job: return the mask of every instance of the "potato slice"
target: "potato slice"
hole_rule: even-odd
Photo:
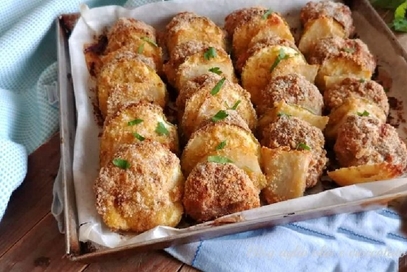
[[[363,98],[350,97],[350,98],[345,99],[343,104],[337,108],[332,111],[329,116],[329,121],[324,132],[325,135],[328,140],[335,140],[337,136],[338,130],[342,124],[346,121],[346,118],[350,115],[355,115],[357,114],[363,116],[363,115],[370,116],[374,117],[378,119],[383,123],[385,123],[387,118],[383,110],[375,104],[368,100]]]
[[[182,12],[173,17],[172,19],[166,27],[167,33],[166,40],[166,44],[169,52],[171,53],[175,47],[183,43],[194,40],[199,41],[206,42],[218,45],[226,50],[225,35],[224,31],[212,21],[208,17],[200,16],[192,12]]]
[[[374,164],[362,165],[343,168],[328,172],[328,176],[333,180],[340,186],[345,186],[362,183],[384,180],[392,179],[399,176],[403,173],[402,167],[384,162]]]
[[[322,116],[316,115],[305,109],[297,105],[288,104],[283,100],[275,104],[275,107],[268,110],[265,113],[258,121],[258,132],[261,133],[266,126],[271,123],[276,121],[281,115],[285,115],[297,117],[301,119],[322,130],[326,127],[329,119],[327,116]]]
[[[272,72],[279,66],[285,66],[288,60],[292,58],[291,64],[293,63],[306,64],[305,59],[300,52],[290,47],[276,45],[278,46],[271,46],[263,48],[255,52],[246,62],[243,68],[241,76],[242,81],[242,85],[251,95],[251,99],[254,104],[257,104],[260,100],[260,90],[266,87],[271,77]]]
[[[132,84],[143,83],[147,84],[148,88],[140,91],[139,97],[145,94],[148,101],[148,97],[159,97],[159,101],[150,101],[158,104],[162,104],[162,101],[166,99],[167,93],[165,84],[153,69],[140,60],[127,55],[117,58],[103,66],[97,78],[97,83],[99,106],[100,111],[104,117],[107,115],[107,100],[112,90],[116,88],[120,89],[131,88]],[[151,93],[156,93],[152,96]]]
[[[236,107],[236,111],[248,125],[250,129],[255,129],[257,122],[257,117],[254,109],[251,103],[249,94],[237,84],[223,79],[217,76],[218,80],[210,81],[192,94],[190,98],[187,99],[181,123],[182,131],[187,138],[205,121],[212,118],[215,115],[221,110],[226,110],[232,107]],[[211,94],[214,88],[221,86],[215,95]]]
[[[352,75],[342,75],[340,76],[324,76],[324,85],[325,89],[328,89],[337,84],[341,83],[344,79],[349,78],[358,78],[356,77]],[[357,79],[361,80],[360,79],[360,78]]]
[[[258,14],[253,15],[249,18],[245,24],[241,24],[234,30],[232,43],[234,56],[238,57],[246,51],[252,39],[259,40],[266,36],[271,32],[275,35],[288,40],[294,42],[294,39],[290,31],[290,29],[287,23],[278,13],[273,12],[264,19],[264,15]]]
[[[262,195],[269,205],[270,204],[303,196],[306,186],[306,181],[309,167],[312,156],[311,151],[305,150],[291,150],[287,147],[283,147],[272,149],[263,146],[261,150],[262,158],[262,166],[264,170],[267,182],[267,186],[262,191]]]
[[[305,77],[309,82],[314,83],[316,77],[319,69],[319,65],[312,65],[305,63],[299,62],[297,59],[293,58],[288,58],[290,59],[285,60],[284,65],[278,65],[271,73],[271,78],[282,76],[289,74],[299,74]]]
[[[222,76],[233,82],[238,82],[234,72],[234,68],[231,60],[228,54],[223,50],[216,50],[216,55],[209,58],[205,57],[205,52],[200,52],[192,55],[186,58],[185,62],[180,65],[177,70],[175,78],[175,83],[177,90],[181,89],[186,82],[194,78],[204,74],[212,73],[210,69],[216,68],[220,71]]]
[[[240,154],[247,156],[252,156],[249,154],[252,154],[258,158],[260,158],[260,145],[257,139],[254,137],[252,133],[238,126],[225,123],[211,123],[196,131],[191,137],[184,150],[181,159],[181,163],[183,171],[186,176],[190,173],[193,167],[199,162],[206,159],[210,155],[224,154],[230,150],[238,150]],[[225,141],[225,145],[223,148],[219,148],[220,143]]]
[[[100,165],[104,166],[107,162],[111,160],[118,147],[123,144],[128,144],[135,143],[149,139],[159,142],[174,153],[179,154],[179,142],[178,138],[177,127],[166,120],[166,118],[161,107],[147,102],[140,102],[135,104],[131,104],[125,107],[120,108],[117,112],[105,120],[103,131],[100,141]]]
[[[323,38],[335,36],[346,38],[346,34],[343,26],[336,21],[332,18],[326,17],[320,17],[320,18],[310,21],[306,24],[298,46],[301,52],[306,55],[315,42]]]

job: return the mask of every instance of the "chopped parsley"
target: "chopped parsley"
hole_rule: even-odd
[[[144,121],[141,119],[135,119],[131,121],[130,120],[127,124],[129,125],[127,126],[133,126],[141,123]]]
[[[142,54],[144,50],[144,45],[145,45],[144,41],[141,45],[140,43],[140,47],[139,45],[137,52],[139,53],[137,54]]]
[[[267,20],[265,19],[269,19],[268,18],[274,11],[272,9],[268,9],[264,14],[262,17],[262,19]]]
[[[231,107],[229,108],[232,110],[236,110],[239,105],[241,102],[241,100],[237,100],[239,101],[236,101],[234,105]]]
[[[133,136],[139,140],[140,141],[144,141],[145,139],[146,138],[136,132],[135,133],[134,131]]]
[[[286,54],[283,48],[280,48],[279,53],[275,60],[274,61],[274,62],[270,68],[270,72],[272,72],[278,65],[281,61],[289,58],[291,56],[287,54]]]
[[[228,115],[226,111],[225,110],[221,110],[217,112],[211,119],[213,122],[217,122],[222,120],[226,118]]]
[[[227,78],[222,78],[212,89],[210,93],[212,94],[210,95],[216,95],[221,89],[226,79]]]
[[[376,7],[388,9],[394,11],[393,20],[389,25],[391,27],[395,30],[398,31],[403,32],[407,32],[407,19],[405,15],[406,15],[407,7],[407,1],[403,0],[371,0],[372,4]]]
[[[211,58],[215,58],[217,55],[216,49],[213,47],[209,47],[207,51],[204,53],[204,57],[206,60],[210,60]]]
[[[351,48],[345,47],[341,49],[343,51],[350,54],[354,53],[356,50],[355,48]]]
[[[222,74],[222,72],[219,67],[213,67],[209,69],[209,71],[218,75]]]
[[[155,47],[158,47],[157,43],[150,39],[151,38],[145,37],[141,37],[142,40],[146,42]]]
[[[169,132],[165,126],[162,122],[158,122],[157,125],[155,132],[159,135],[161,136],[164,135],[169,135]]]
[[[301,143],[303,142],[299,143],[298,143],[296,147],[297,150],[311,150],[311,148],[305,143]]]
[[[223,149],[226,145],[226,140],[225,140],[221,142],[216,146],[216,148],[214,149],[219,150]]]
[[[370,115],[368,111],[364,110],[363,112],[357,112],[357,115],[360,116],[369,116]]]
[[[284,112],[278,112],[277,116],[280,117],[291,117],[291,115]]]
[[[220,156],[208,156],[208,162],[221,163],[219,164],[233,163],[233,161],[226,157]]]
[[[112,159],[114,160],[112,161],[114,165],[122,169],[126,169],[130,168],[131,165],[130,164],[127,160],[122,159],[118,158],[114,158],[116,159]]]
[[[365,79],[361,78],[359,80],[360,83],[365,83]]]

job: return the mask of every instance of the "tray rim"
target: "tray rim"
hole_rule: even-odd
[[[183,233],[176,237],[166,237],[120,247],[103,249],[92,252],[83,252],[83,243],[79,241],[77,211],[74,188],[72,168],[73,158],[73,145],[75,136],[76,122],[75,116],[76,110],[74,98],[72,81],[70,77],[70,66],[68,38],[61,24],[61,18],[69,14],[61,14],[56,18],[58,55],[58,83],[60,99],[61,160],[63,187],[66,254],[71,261],[90,262],[100,260],[107,255],[119,255],[156,249],[162,249],[170,246],[207,239],[240,232],[324,216],[342,213],[366,211],[386,206],[389,201],[406,196],[407,192],[378,196],[334,206],[329,210],[322,208],[306,210],[300,212],[275,215],[273,219],[265,221],[260,218],[260,222],[254,220],[219,226],[215,228],[192,231],[187,234]],[[400,55],[407,61],[407,52],[402,46],[395,35],[372,6],[368,0],[349,0],[344,2],[351,7],[360,6],[365,9],[364,15],[376,26],[380,28],[392,43],[396,53]]]

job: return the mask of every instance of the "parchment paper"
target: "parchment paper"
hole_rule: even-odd
[[[268,7],[283,14],[292,28],[298,30],[293,33],[298,37],[300,27],[299,20],[299,12],[301,8],[309,0],[292,0],[288,1],[266,0],[249,1],[245,0],[191,0],[187,1],[175,1],[150,4],[131,10],[116,6],[101,7],[89,10],[85,5],[81,7],[81,16],[70,38],[69,43],[74,88],[78,117],[74,151],[73,173],[78,212],[79,228],[79,241],[90,241],[99,245],[109,247],[116,247],[188,232],[189,228],[180,229],[159,226],[140,235],[123,235],[111,232],[104,225],[96,211],[93,185],[99,170],[99,134],[101,129],[97,124],[94,117],[92,101],[94,94],[90,90],[94,85],[86,66],[83,52],[84,44],[91,43],[95,37],[102,33],[104,28],[111,25],[120,17],[133,17],[152,25],[161,31],[172,17],[180,11],[193,11],[201,15],[209,17],[221,27],[224,23],[224,17],[235,9],[259,5]],[[402,178],[389,181],[383,181],[350,186],[335,189],[239,213],[244,220],[257,220],[261,218],[269,218],[286,213],[299,212],[314,209],[334,209],[337,205],[350,204],[356,201],[389,194],[407,192],[407,179]],[[357,33],[368,45],[370,49],[378,58],[380,67],[389,73],[392,78],[392,87],[388,95],[395,97],[405,105],[407,97],[402,95],[407,85],[407,65],[405,60],[400,56],[395,55],[391,42],[387,40],[385,36],[368,23],[362,15],[355,12],[354,16]],[[406,131],[405,124],[401,124],[398,130],[402,138],[406,140]],[[207,222],[190,228],[214,228]],[[391,112],[392,116],[396,117],[398,112]]]

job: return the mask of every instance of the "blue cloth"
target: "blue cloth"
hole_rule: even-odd
[[[397,214],[387,209],[353,214],[344,214],[300,222],[206,240],[166,249],[171,255],[188,264],[205,271],[369,271],[397,271],[397,258],[407,250],[407,240],[399,231],[400,218]],[[26,173],[27,156],[58,130],[58,99],[56,89],[57,71],[54,20],[58,14],[78,11],[79,4],[84,2],[91,7],[109,4],[123,4],[124,1],[102,0],[89,1],[73,0],[62,1],[52,0],[36,0],[28,1],[2,0],[0,4],[0,150],[0,221],[12,191],[20,185]],[[61,192],[61,183],[58,175],[54,190],[54,202],[52,210],[57,218],[62,213]],[[154,0],[133,0],[126,3],[125,7],[135,7],[142,4],[154,2]]]

